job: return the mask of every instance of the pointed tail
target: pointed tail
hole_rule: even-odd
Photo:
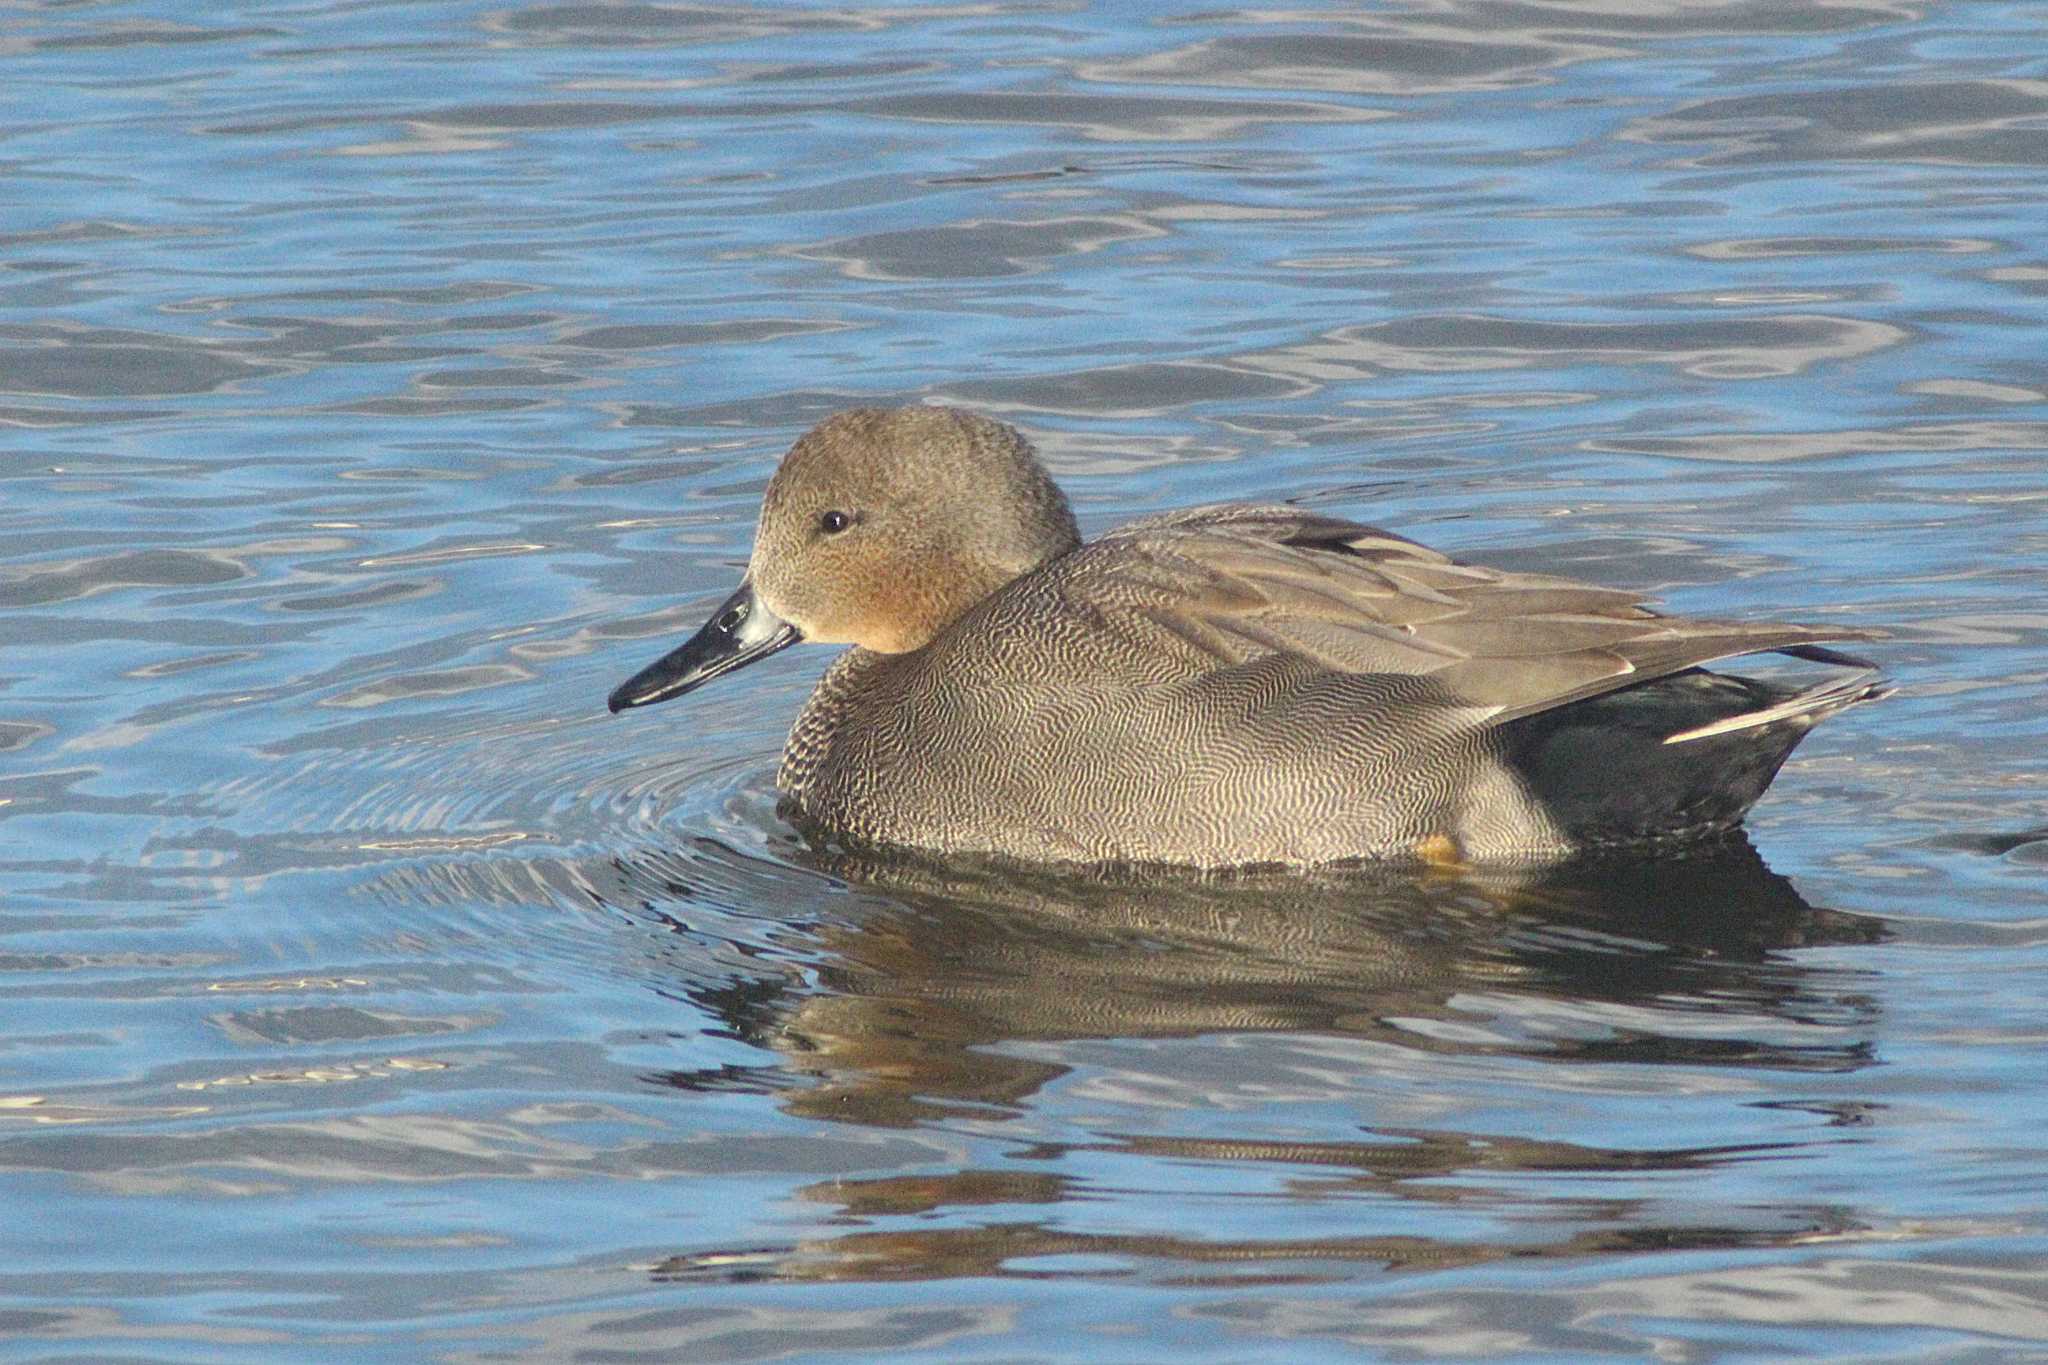
[[[1848,677],[1837,677],[1793,694],[1769,706],[1722,719],[1665,737],[1663,744],[1671,745],[1787,721],[1804,721],[1807,727],[1830,715],[1851,706],[1891,695],[1898,689],[1884,679],[1878,666],[1866,660],[1816,645],[1790,647],[1777,652],[1809,661],[1854,669]]]

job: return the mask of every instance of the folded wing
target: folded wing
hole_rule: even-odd
[[[1144,636],[1196,668],[1222,669],[1274,654],[1295,656],[1335,673],[1427,675],[1496,725],[1728,657],[1778,649],[1829,662],[1868,668],[1862,661],[1811,647],[1821,641],[1879,638],[1871,632],[1811,625],[1671,618],[1650,611],[1639,594],[1552,577],[1460,564],[1437,551],[1376,528],[1281,506],[1230,505],[1189,510],[1126,525],[1084,550],[1091,570],[1068,581],[1085,587],[1088,607],[1111,629]]]

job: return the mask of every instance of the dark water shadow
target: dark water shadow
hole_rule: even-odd
[[[1000,864],[810,851],[806,864],[880,898],[851,922],[821,925],[818,987],[731,1022],[822,1083],[787,1097],[792,1112],[840,1121],[897,1125],[1021,1104],[1065,1068],[991,1051],[992,1044],[1257,1032],[1330,1032],[1432,1051],[1500,1053],[1583,1060],[1845,1071],[1869,1064],[1868,1011],[1858,974],[1803,966],[1785,950],[1883,941],[1882,920],[1811,906],[1740,838],[1682,858],[1586,861],[1558,869],[1441,873],[1377,867],[1200,875],[1171,869],[1051,870]],[[1476,1040],[1417,1029],[1417,1020],[1475,1018],[1476,1000],[1506,996],[1649,1008],[1640,1018],[1684,1027],[1615,1029],[1596,1037]],[[1697,1027],[1703,1014],[1757,1026],[1752,1037]]]
[[[1803,963],[1790,950],[1883,942],[1880,919],[1811,906],[1740,838],[1684,858],[1593,862],[1537,872],[1439,874],[1380,868],[1222,876],[1130,869],[1082,876],[1013,866],[807,852],[801,861],[857,889],[864,912],[814,924],[823,952],[805,986],[692,998],[814,1083],[781,1093],[792,1117],[887,1128],[994,1122],[1025,1113],[1070,1067],[1004,1044],[1274,1033],[1347,1037],[1432,1053],[1595,1063],[1840,1072],[1872,1065],[1876,1009],[1862,971]],[[1268,1137],[1251,1111],[1239,1136],[1100,1133],[1083,1143],[1030,1142],[1000,1168],[822,1182],[800,1192],[855,1225],[906,1217],[908,1226],[848,1232],[785,1247],[688,1253],[660,1264],[659,1279],[912,1279],[1040,1272],[1009,1265],[1027,1258],[1086,1254],[1171,1263],[1178,1283],[1216,1262],[1261,1262],[1282,1279],[1332,1261],[1424,1268],[1528,1256],[1781,1245],[1856,1229],[1857,1219],[1834,1205],[1700,1211],[1662,1222],[1627,1199],[1575,1194],[1545,1240],[1505,1243],[1397,1234],[1303,1240],[1077,1232],[1029,1212],[1087,1196],[1057,1165],[1070,1152],[1281,1167],[1320,1196],[1483,1203],[1485,1180],[1537,1174],[1679,1172],[1788,1155],[1795,1145],[1605,1147],[1495,1133],[1367,1128],[1359,1141]],[[1555,1034],[1504,1027],[1533,1005],[1585,1024]],[[950,1226],[919,1225],[950,1209]]]

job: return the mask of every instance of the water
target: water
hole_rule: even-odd
[[[2035,3],[1420,3],[1347,11],[701,8],[582,4],[30,4],[0,14],[0,1319],[10,1355],[54,1359],[993,1359],[1418,1357],[1910,1358],[2048,1354],[2042,1083],[2048,516],[2048,26]],[[1348,874],[1234,884],[1045,882],[927,864],[849,866],[807,850],[773,814],[773,757],[826,652],[800,649],[661,710],[607,717],[604,693],[694,625],[734,580],[766,473],[797,431],[839,405],[961,401],[1026,426],[1090,529],[1205,499],[1283,497],[1378,521],[1470,557],[1658,591],[1675,610],[1882,626],[1901,695],[1823,726],[1752,819],[1755,853],[1517,883]]]

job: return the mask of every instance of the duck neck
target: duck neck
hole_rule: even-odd
[[[788,734],[776,780],[777,789],[800,802],[833,745],[860,718],[862,690],[873,671],[887,668],[892,656],[857,646],[846,651],[829,667],[798,714]]]
[[[943,555],[930,557],[914,580],[896,584],[889,618],[892,626],[885,636],[862,642],[880,653],[904,653],[922,648],[976,606],[1020,578],[1074,549],[1072,543],[1062,543],[1017,564],[1004,564],[982,559],[971,560]]]

